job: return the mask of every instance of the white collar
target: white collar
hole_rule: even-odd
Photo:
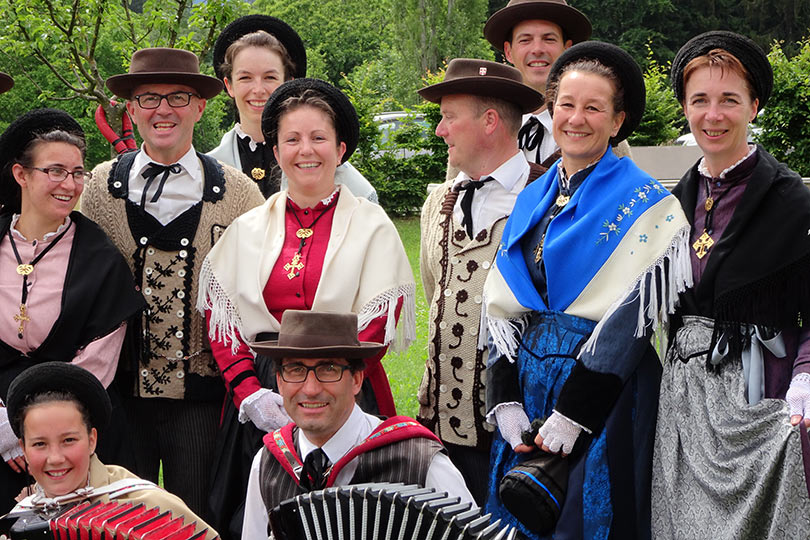
[[[498,183],[508,192],[512,191],[519,180],[529,173],[530,168],[527,159],[522,151],[518,151],[516,154],[503,163],[490,174],[485,176],[491,177]],[[471,181],[471,177],[464,172],[460,172],[453,182],[453,188],[456,188],[459,184]]]
[[[202,175],[199,162],[193,144],[188,150],[176,163],[180,165],[190,176],[196,180],[202,180]],[[143,144],[135,159],[133,166],[133,172],[139,175],[150,163],[156,163],[162,165],[172,165],[172,163],[162,163],[151,158],[146,151],[145,144]]]
[[[248,138],[249,147],[251,151],[255,151],[258,147],[259,142],[255,141],[250,135],[243,131],[241,127],[240,123],[235,123],[234,130],[237,136],[241,138]],[[260,144],[264,144],[263,142]]]
[[[355,403],[348,418],[340,428],[321,448],[332,463],[335,463],[369,435],[375,426],[370,426],[368,417]],[[309,453],[318,447],[307,438],[303,431],[299,429],[299,437],[298,444],[300,457],[303,461]]]
[[[758,146],[749,143],[749,149],[748,153],[735,163],[723,170],[716,178],[724,179],[726,175],[743,162],[755,152]],[[698,172],[705,177],[710,178],[714,178],[705,166],[705,157],[702,157],[699,162],[698,167]]]
[[[45,234],[41,242],[45,243],[49,241],[64,230],[71,224],[71,220],[69,216],[66,216],[65,221],[54,231]],[[16,224],[20,218],[20,214],[13,214],[10,226],[10,229],[13,234],[23,241],[28,242],[30,241],[16,229]]]

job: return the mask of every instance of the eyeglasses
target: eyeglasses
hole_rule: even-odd
[[[305,381],[310,371],[314,372],[317,380],[323,383],[336,382],[342,379],[344,371],[349,370],[351,366],[327,362],[329,363],[320,363],[312,367],[304,365],[300,363],[290,363],[282,365],[280,371],[282,380],[289,383],[300,383]]]
[[[192,92],[177,91],[167,94],[145,93],[134,96],[140,107],[144,109],[155,109],[159,107],[162,100],[165,99],[170,107],[175,108],[180,108],[188,105],[192,96],[200,97],[199,95]]]
[[[92,172],[85,170],[73,170],[71,171],[61,167],[48,167],[44,168],[23,166],[25,168],[40,171],[46,173],[50,181],[59,183],[64,181],[68,175],[72,175],[74,182],[82,185],[92,177]]]

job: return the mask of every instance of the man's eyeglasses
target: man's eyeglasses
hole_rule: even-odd
[[[344,371],[349,370],[351,366],[327,362],[325,363],[320,363],[314,366],[306,366],[300,363],[290,363],[282,365],[280,371],[282,380],[289,383],[300,383],[305,381],[310,371],[314,372],[317,380],[323,383],[336,382],[342,379]]]
[[[155,109],[159,107],[162,100],[165,99],[170,107],[175,108],[179,108],[187,106],[190,102],[191,97],[195,96],[199,97],[199,95],[192,92],[177,91],[168,94],[146,93],[140,94],[133,97],[141,108],[146,109]]]
[[[61,167],[48,167],[44,168],[23,166],[25,168],[40,171],[46,173],[50,181],[57,182],[62,182],[66,179],[68,175],[72,175],[74,182],[82,185],[92,177],[92,172],[85,170],[73,170],[71,171]]]

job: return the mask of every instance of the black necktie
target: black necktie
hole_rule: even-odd
[[[152,203],[157,202],[162,193],[166,181],[170,173],[178,174],[182,170],[180,165],[176,163],[171,165],[160,165],[151,161],[142,174],[146,180],[141,199],[141,208],[145,206],[146,194],[156,177],[162,173],[162,176],[159,182],[158,187],[150,201]]]
[[[494,179],[491,176],[478,181],[472,180],[463,186],[459,187],[459,191],[465,191],[460,204],[463,216],[461,224],[466,230],[468,235],[472,240],[473,236],[473,228],[471,212],[472,202],[475,191],[481,188],[486,183]]]
[[[323,489],[326,487],[328,473],[331,467],[331,463],[325,453],[321,448],[317,448],[306,456],[300,477],[300,486],[309,491]]]
[[[518,138],[519,148],[530,151],[536,148],[535,163],[541,163],[540,158],[540,149],[544,136],[545,129],[540,121],[532,115],[527,122],[519,129]],[[536,131],[534,129],[536,125]]]

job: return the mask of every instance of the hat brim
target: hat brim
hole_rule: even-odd
[[[120,98],[130,100],[134,89],[143,84],[181,84],[193,88],[204,99],[211,99],[220,93],[224,84],[217,78],[201,74],[170,72],[144,72],[140,73],[115,75],[107,79],[106,84],[107,88]]]
[[[295,66],[295,72],[290,75],[294,78],[306,77],[307,65],[306,49],[300,36],[291,26],[282,20],[268,15],[255,14],[238,18],[225,27],[215,42],[213,57],[214,70],[219,79],[225,79],[220,70],[220,65],[224,62],[226,50],[235,41],[247,34],[262,30],[277,38],[287,51]]]
[[[38,364],[25,370],[12,381],[8,391],[7,408],[15,435],[21,438],[20,427],[16,421],[24,406],[28,397],[50,391],[66,391],[71,393],[87,408],[92,426],[100,430],[106,427],[109,422],[111,414],[111,404],[108,394],[99,380],[92,374],[84,369],[67,362],[52,361]]]
[[[522,113],[527,113],[535,110],[543,104],[543,95],[526,85],[507,78],[488,76],[463,77],[434,84],[418,90],[419,95],[430,102],[439,103],[444,96],[454,94],[464,94],[503,99],[513,103],[520,107]]]
[[[313,347],[287,347],[279,346],[277,340],[271,340],[247,344],[251,349],[264,356],[274,358],[329,358],[364,359],[374,356],[385,348],[384,344],[369,342],[360,342],[359,346],[335,346]]]
[[[644,78],[639,66],[630,54],[619,47],[608,43],[597,41],[587,41],[574,46],[564,51],[553,65],[549,73],[548,81],[552,82],[558,79],[563,68],[567,65],[581,59],[594,59],[612,68],[621,82],[624,93],[625,118],[616,136],[610,138],[610,144],[614,146],[631,135],[641,122],[646,106],[646,94]],[[549,112],[553,117],[553,104],[548,103]]]
[[[592,24],[585,14],[571,6],[559,3],[537,1],[539,2],[527,2],[505,7],[493,14],[486,23],[484,29],[484,36],[497,50],[504,51],[504,42],[511,41],[513,28],[520,22],[526,20],[548,20],[560,26],[563,31],[565,41],[570,39],[574,44],[590,39],[592,31]]]
[[[0,72],[0,94],[4,93],[10,90],[14,86],[14,82],[13,78],[5,73]]]

